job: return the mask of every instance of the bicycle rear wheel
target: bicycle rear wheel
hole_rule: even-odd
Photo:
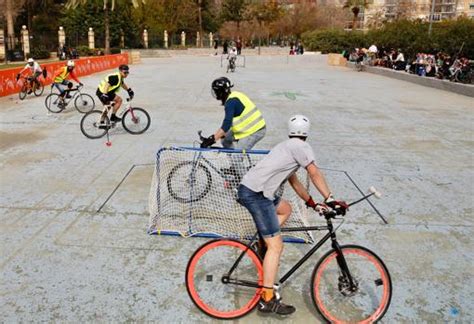
[[[45,105],[48,110],[53,113],[60,113],[65,107],[64,108],[64,103],[63,101],[58,94],[53,93],[49,95],[48,95],[45,100]]]
[[[93,110],[85,114],[82,118],[80,124],[80,128],[82,133],[87,137],[91,139],[97,139],[103,137],[111,127],[109,119],[106,115],[104,118],[104,125],[99,125],[101,119],[102,111],[97,110]]]
[[[35,80],[36,83],[34,87],[34,95],[37,96],[41,96],[44,90],[44,86],[42,82],[38,80]]]
[[[19,98],[20,100],[24,100],[26,98],[27,94],[27,88],[26,81],[25,83],[21,88],[21,89],[19,93]]]
[[[87,94],[79,93],[74,102],[75,108],[81,113],[86,113],[91,111],[94,109],[95,105],[94,99],[91,96]]]
[[[311,278],[312,296],[313,301],[319,313],[328,321],[332,323],[372,323],[382,319],[389,306],[392,293],[391,279],[388,271],[382,260],[375,254],[364,247],[353,245],[340,246],[350,273],[355,283],[355,289],[351,288],[346,276],[342,272],[337,259],[337,253],[334,249],[325,254],[316,265]]]
[[[202,311],[209,316],[220,319],[234,319],[245,315],[254,309],[260,298],[261,288],[244,286],[223,282],[223,278],[247,246],[237,240],[219,239],[208,242],[200,247],[191,257],[186,270],[186,285],[188,293],[194,304]],[[242,280],[254,283],[261,286],[263,282],[263,269],[262,262],[252,249],[248,249],[232,274],[231,279]]]
[[[208,193],[211,188],[212,180],[211,174],[207,167],[194,161],[185,161],[173,167],[167,178],[167,188],[170,195],[175,199],[182,203],[188,203],[201,200]]]
[[[126,111],[122,118],[122,124],[125,130],[130,133],[135,135],[144,133],[148,129],[150,125],[151,121],[149,114],[142,108],[135,107]]]

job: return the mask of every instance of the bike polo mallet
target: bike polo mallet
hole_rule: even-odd
[[[110,141],[109,136],[108,129],[106,133],[107,137],[107,141],[105,142],[106,146],[110,147],[112,146],[112,142]]]
[[[358,203],[369,198],[369,197],[374,196],[377,198],[381,198],[382,194],[378,191],[377,191],[375,187],[371,186],[369,189],[369,191],[370,193],[359,199],[355,201],[348,204],[349,207]]]

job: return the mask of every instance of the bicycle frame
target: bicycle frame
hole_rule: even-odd
[[[320,240],[285,274],[278,280],[278,284],[281,285],[290,278],[293,273],[301,267],[323,244],[329,240],[332,241],[331,246],[337,253],[336,259],[339,266],[344,275],[349,281],[351,287],[357,286],[356,285],[349,270],[336,236],[336,231],[332,223],[332,218],[336,219],[336,215],[334,211],[324,214],[327,224],[326,226],[311,226],[303,227],[281,228],[281,232],[321,231],[327,230],[329,232]],[[251,247],[251,246],[256,240],[259,235],[257,232],[246,246],[247,247],[239,256],[227,274],[221,280],[226,283],[257,288],[263,288],[263,286],[257,283],[244,280],[234,280],[230,278],[233,272],[237,267],[243,257]],[[348,206],[354,205],[376,194],[376,192],[371,193],[349,204]]]
[[[120,114],[120,116],[122,116],[124,115],[126,111],[130,111],[131,115],[132,115],[132,119],[134,119],[136,118],[132,108],[131,105],[131,99],[127,97],[125,107]],[[110,101],[108,104],[104,105],[102,112],[105,113],[106,111],[108,116],[109,111],[112,109],[116,102],[114,101]],[[115,122],[111,122],[111,124],[115,124]]]
[[[339,252],[341,251],[336,236],[331,220],[327,218],[328,226],[313,226],[303,227],[281,228],[281,232],[291,232],[314,231],[321,231],[328,230],[329,232],[310,249],[299,261],[278,280],[278,284],[281,285],[291,277],[291,275],[299,269],[322,245],[330,239],[332,240],[332,247]],[[251,247],[258,237],[258,232],[251,240],[249,244],[247,244],[247,249],[242,252],[241,253],[227,274],[223,277],[222,281],[225,283],[257,288],[263,288],[263,286],[255,282],[251,282],[244,280],[232,279],[230,278],[233,272],[237,267],[243,257]],[[338,263],[349,278],[352,285],[353,282],[343,256],[340,252],[338,259]]]

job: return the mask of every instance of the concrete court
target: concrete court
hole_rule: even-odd
[[[136,105],[146,108],[152,116],[152,127],[142,136],[131,136],[118,127],[112,133],[112,148],[105,147],[104,140],[88,140],[79,131],[80,114],[72,108],[60,114],[48,114],[43,104],[45,96],[18,101],[16,96],[0,98],[1,118],[1,273],[0,312],[3,322],[110,322],[209,323],[216,322],[196,309],[186,293],[184,275],[188,258],[205,239],[146,235],[148,196],[156,151],[163,145],[190,145],[196,138],[196,131],[202,129],[208,135],[219,126],[223,116],[221,106],[210,95],[210,81],[225,74],[218,57],[174,57],[143,60],[142,64],[133,66],[127,82],[136,92]],[[385,226],[366,202],[352,208],[338,236],[340,242],[360,244],[373,250],[384,260],[391,273],[394,289],[391,306],[382,322],[465,323],[474,322],[473,186],[474,102],[472,98],[345,68],[328,67],[323,56],[288,57],[283,56],[247,57],[247,67],[229,76],[239,90],[246,92],[262,110],[269,126],[267,135],[257,148],[269,148],[285,138],[286,121],[291,114],[304,113],[312,120],[311,145],[335,195],[349,201],[361,196],[344,171],[363,189],[373,185],[384,193],[383,199],[372,201],[390,223]],[[298,312],[284,321],[291,323],[320,322],[309,293],[309,278],[318,257],[330,248],[326,246],[295,274],[283,289],[284,300],[295,305]],[[307,246],[289,243],[284,252],[281,273],[301,256]],[[278,317],[262,317],[255,311],[235,323],[283,323]],[[93,93],[104,73],[81,78],[89,93]],[[101,210],[97,211],[132,167],[131,172]]]

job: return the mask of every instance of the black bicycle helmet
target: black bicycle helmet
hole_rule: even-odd
[[[124,64],[123,64],[119,66],[119,71],[123,71],[128,72],[129,70],[129,66]]]
[[[212,82],[211,87],[212,91],[211,92],[214,97],[218,100],[222,100],[223,99],[225,95],[229,94],[231,92],[230,90],[233,86],[233,85],[229,79],[225,77],[221,77],[221,78],[216,79]]]

